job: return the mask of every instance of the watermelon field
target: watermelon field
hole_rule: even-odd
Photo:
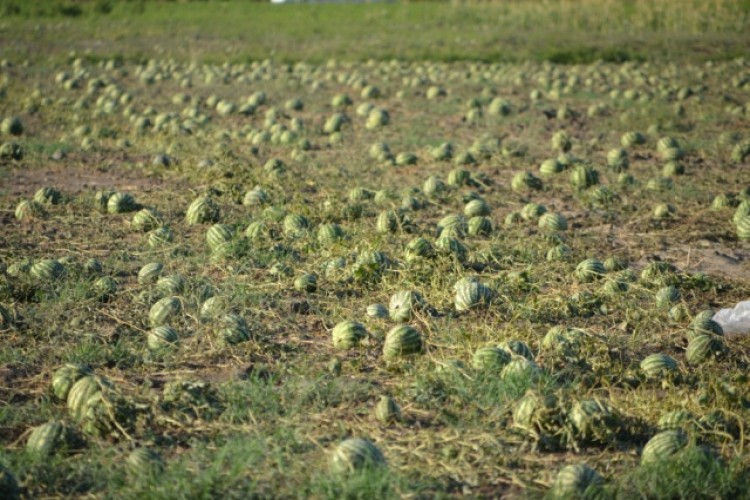
[[[714,314],[750,298],[750,5],[741,0],[630,1],[586,0],[273,5],[248,1],[204,2],[0,1],[0,498],[208,499],[213,498],[419,499],[446,498],[750,498],[750,318]]]

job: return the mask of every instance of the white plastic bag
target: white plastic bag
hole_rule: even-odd
[[[746,334],[750,333],[750,300],[746,300],[738,303],[734,308],[728,309],[722,309],[715,313],[712,319],[721,325],[725,334]]]

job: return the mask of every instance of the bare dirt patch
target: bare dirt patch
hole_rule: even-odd
[[[8,196],[30,196],[42,186],[54,186],[66,194],[73,195],[89,190],[108,189],[135,192],[150,192],[160,188],[166,182],[161,176],[148,173],[141,169],[133,167],[125,163],[122,158],[112,159],[101,155],[85,157],[78,155],[72,155],[59,160],[50,160],[38,167],[28,168],[16,166],[8,168],[0,168],[0,178]]]
[[[682,269],[692,272],[702,272],[709,275],[722,276],[734,280],[750,280],[750,251],[743,249],[732,249],[720,244],[715,244],[708,242],[704,242],[701,246],[697,247],[685,245],[669,249],[664,255],[665,260],[673,261],[679,264]]]

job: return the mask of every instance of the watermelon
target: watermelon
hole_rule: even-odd
[[[161,298],[152,306],[149,313],[149,322],[154,327],[163,325],[168,322],[182,310],[182,305],[179,298],[172,296]]]
[[[383,347],[383,355],[386,360],[391,360],[400,357],[420,353],[423,348],[423,343],[421,333],[413,327],[406,325],[400,325],[390,330],[386,335]]]
[[[343,474],[384,466],[386,461],[381,451],[369,440],[361,438],[349,438],[339,444],[333,451],[330,458],[330,467],[332,471],[337,474]]]
[[[379,400],[375,407],[374,414],[377,420],[383,423],[392,423],[401,419],[401,411],[399,406],[393,398],[383,395]]]
[[[367,331],[362,324],[354,321],[347,320],[339,323],[333,328],[332,335],[334,347],[341,349],[349,349],[357,346],[361,340],[367,336]]]

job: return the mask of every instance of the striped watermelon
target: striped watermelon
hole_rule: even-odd
[[[332,223],[327,223],[322,225],[318,228],[317,235],[318,243],[325,247],[343,239],[345,235],[344,230],[338,224]]]
[[[503,381],[510,382],[516,382],[536,379],[540,371],[538,366],[535,361],[526,358],[522,356],[512,356],[510,362],[502,369],[500,376]]]
[[[645,186],[647,190],[660,192],[667,191],[671,190],[674,186],[674,182],[671,178],[663,177],[659,176],[648,180]]]
[[[54,454],[58,449],[63,448],[69,444],[69,431],[61,422],[55,421],[51,421],[34,428],[28,438],[26,448],[30,452],[46,456]]]
[[[286,164],[281,160],[277,158],[270,158],[264,165],[263,169],[266,173],[274,175],[275,174],[279,174],[283,173],[286,169]]]
[[[311,293],[317,291],[317,286],[318,280],[315,274],[306,273],[296,278],[294,284],[294,288],[298,291],[303,292],[307,292]]]
[[[534,360],[534,356],[529,346],[525,342],[518,340],[511,340],[501,343],[496,347],[503,349],[512,355],[519,356],[523,357],[529,360]]]
[[[192,225],[208,223],[218,223],[220,216],[220,209],[217,203],[210,197],[205,196],[198,198],[191,203],[186,212],[186,221],[188,225]]]
[[[646,139],[644,135],[640,132],[636,131],[629,131],[621,136],[621,145],[626,148],[631,147],[637,145],[641,145],[646,143]]]
[[[666,150],[673,148],[679,148],[679,142],[672,137],[668,136],[664,136],[659,139],[657,143],[657,151],[661,153]]]
[[[47,213],[41,204],[34,200],[23,200],[16,205],[15,212],[14,211],[16,219],[21,220],[29,219],[37,217],[42,217]]]
[[[112,191],[96,191],[94,198],[94,202],[97,208],[101,212],[106,212],[109,198],[115,193]]]
[[[225,298],[221,296],[214,296],[205,300],[201,306],[199,315],[202,320],[208,320],[216,318],[227,311],[228,307]]]
[[[137,209],[137,204],[133,196],[128,193],[115,192],[107,199],[107,211],[111,214],[115,214],[131,212]]]
[[[357,346],[361,340],[367,336],[367,331],[362,324],[354,321],[347,320],[339,323],[334,327],[332,332],[333,346],[339,349],[349,349]]]
[[[535,392],[529,391],[516,403],[512,413],[514,426],[522,429],[531,430],[535,421],[535,417],[543,403],[541,396]]]
[[[407,193],[401,199],[401,203],[400,207],[402,211],[407,212],[424,208],[424,203],[422,199]]]
[[[179,341],[179,336],[176,330],[170,326],[166,325],[158,326],[149,331],[147,338],[147,344],[149,349],[156,350],[166,347],[173,346]]]
[[[83,415],[88,400],[94,395],[102,391],[102,388],[109,386],[109,382],[104,378],[94,375],[87,375],[77,381],[70,390],[67,397],[67,405],[69,413],[74,420],[80,420]]]
[[[370,190],[360,186],[354,188],[350,190],[349,195],[349,201],[354,202],[360,202],[370,200],[374,198],[374,193]]]
[[[475,199],[470,201],[465,205],[464,210],[464,215],[468,218],[479,216],[486,216],[490,214],[491,210],[487,202],[481,199]]]
[[[660,152],[661,158],[665,161],[674,161],[679,160],[683,158],[685,154],[683,150],[679,147],[674,147],[672,148],[668,148]]]
[[[425,195],[429,197],[432,197],[439,193],[445,191],[446,187],[444,182],[438,176],[431,176],[424,182],[422,190]]]
[[[187,281],[185,277],[179,274],[173,274],[160,277],[156,282],[155,289],[167,295],[174,295],[181,294],[186,289]]]
[[[418,237],[411,240],[406,246],[405,259],[409,262],[413,262],[422,259],[426,259],[433,258],[435,254],[432,244],[426,239],[421,237]]]
[[[295,236],[301,235],[309,228],[310,224],[308,220],[304,216],[297,214],[289,214],[284,218],[283,222],[283,226],[285,234]]]
[[[365,271],[365,275],[375,272],[375,273],[379,273],[391,267],[392,262],[388,255],[383,252],[372,250],[368,250],[359,254],[354,266],[353,273],[356,279],[360,269]]]
[[[584,190],[599,183],[599,177],[598,172],[588,165],[580,165],[572,169],[570,176],[570,181],[574,188],[580,190]]]
[[[247,227],[245,231],[245,235],[250,241],[254,241],[263,239],[269,235],[269,231],[264,222],[260,221],[255,221],[250,223]]]
[[[368,151],[368,156],[372,159],[382,162],[388,161],[393,158],[391,150],[388,144],[384,143],[375,143],[371,145]]]
[[[453,228],[445,228],[435,243],[435,247],[440,254],[453,257],[461,261],[465,260],[468,251],[466,247],[459,239],[448,234]]]
[[[49,187],[42,187],[36,191],[33,200],[41,204],[50,204],[54,205],[59,204],[62,200],[62,194],[57,190],[53,188]]]
[[[554,426],[557,421],[561,419],[560,408],[558,398],[552,394],[544,395],[534,390],[529,390],[516,404],[513,410],[513,425],[528,432],[537,433],[537,427],[545,427]]]
[[[597,398],[578,401],[573,405],[568,413],[568,418],[573,425],[579,436],[583,439],[593,439],[595,440],[610,431],[616,430],[611,428],[615,422],[615,416],[611,407],[607,402]]]
[[[152,327],[160,326],[165,324],[182,310],[182,306],[180,301],[177,297],[169,296],[161,299],[152,306],[149,313],[149,321]]]
[[[156,282],[162,274],[164,269],[163,264],[157,262],[153,262],[145,265],[139,270],[138,277],[138,283],[142,285]]]
[[[629,165],[629,161],[627,151],[620,148],[616,148],[609,151],[606,156],[607,162],[607,166],[611,168],[614,172],[621,172],[628,169]]]
[[[467,228],[467,223],[465,217],[462,215],[456,214],[452,214],[444,217],[437,223],[438,233],[441,234],[446,230],[450,228],[456,228],[461,236],[466,232]]]
[[[673,177],[685,174],[685,167],[682,163],[675,161],[669,161],[662,167],[662,176],[667,177]]]
[[[615,296],[627,291],[629,287],[628,283],[619,279],[607,279],[603,286],[603,290],[606,295]]]
[[[641,369],[647,377],[656,377],[673,373],[678,371],[678,366],[676,360],[668,355],[661,353],[657,353],[648,356],[641,361],[640,366]]]
[[[533,202],[529,202],[523,206],[519,214],[523,220],[530,221],[534,221],[538,219],[547,212],[546,207],[540,204]]]
[[[655,295],[655,299],[656,303],[659,308],[666,309],[670,307],[681,299],[681,295],[679,290],[673,285],[669,285],[659,289]]]
[[[396,165],[400,166],[415,165],[418,161],[418,157],[414,154],[410,152],[403,152],[397,154],[395,160]]]
[[[234,236],[234,231],[233,227],[227,224],[213,224],[208,230],[206,234],[206,241],[211,252],[215,253],[219,252],[229,243],[230,243]]]
[[[491,234],[493,230],[493,226],[492,222],[488,217],[482,216],[474,216],[469,219],[467,227],[468,227],[468,234],[472,236],[487,236]]]
[[[234,345],[249,341],[251,336],[248,324],[244,318],[234,313],[228,313],[221,318],[219,322],[219,327],[218,336],[220,341],[230,345]]]
[[[567,259],[571,255],[572,251],[568,245],[563,244],[559,244],[549,249],[546,255],[546,260],[549,262],[559,261]]]
[[[456,310],[460,312],[478,308],[483,308],[489,305],[492,297],[492,292],[488,287],[478,282],[464,282],[458,287],[456,291],[454,303]]]
[[[257,187],[247,192],[246,192],[243,198],[243,205],[248,206],[256,206],[266,204],[269,200],[269,196],[264,190],[259,187]]]
[[[549,233],[563,231],[567,230],[568,226],[567,219],[560,214],[552,212],[547,212],[539,218],[538,226],[540,230]]]
[[[60,279],[65,273],[65,266],[58,261],[53,259],[45,259],[33,264],[30,271],[31,275],[41,280],[50,281]]]
[[[103,271],[103,267],[101,263],[98,259],[94,258],[88,258],[83,264],[82,269],[85,274],[92,275],[100,275]]]
[[[376,405],[374,412],[375,418],[379,421],[385,423],[391,423],[400,420],[401,416],[401,411],[399,406],[394,399],[388,396],[384,395],[380,399]]]
[[[78,364],[68,364],[56,370],[52,377],[51,386],[52,391],[56,398],[60,400],[67,400],[68,394],[73,385],[79,380],[84,377],[92,374],[92,371],[86,366]]]
[[[511,356],[506,350],[496,347],[489,346],[477,349],[472,358],[472,365],[475,369],[484,371],[486,370],[490,370],[497,373],[511,361]]]
[[[420,353],[423,348],[423,343],[421,333],[413,327],[406,325],[400,325],[390,330],[386,335],[383,347],[383,355],[386,360],[391,360],[400,357]]]
[[[376,220],[376,231],[382,234],[396,232],[399,226],[398,221],[398,217],[396,213],[392,210],[386,210],[379,214]]]
[[[707,310],[700,313],[692,320],[688,328],[688,337],[689,339],[698,334],[706,334],[719,336],[723,336],[724,332],[722,326],[712,319],[714,314],[713,310]]]
[[[677,270],[674,266],[667,262],[661,261],[655,261],[644,267],[640,274],[641,280],[648,282],[656,283],[663,282],[671,277],[670,276]]]
[[[641,464],[647,464],[662,461],[677,453],[687,445],[687,438],[683,431],[679,430],[669,430],[658,433],[649,440],[644,447],[641,454]]]
[[[711,210],[719,210],[731,207],[732,205],[733,199],[730,195],[726,194],[718,194],[713,200],[711,204]]]
[[[361,438],[349,438],[339,444],[333,452],[330,458],[330,467],[332,471],[337,474],[343,474],[378,467],[384,466],[386,461],[381,451],[371,441]]]
[[[542,188],[543,185],[542,180],[535,176],[530,172],[519,172],[512,177],[511,186],[514,191],[520,191],[528,189],[538,190]]]
[[[660,431],[685,429],[695,422],[695,418],[693,414],[685,410],[674,410],[676,411],[669,412],[662,415],[659,420],[657,426]]]
[[[603,263],[604,267],[607,272],[621,271],[627,268],[627,263],[623,261],[623,260],[616,256],[609,256]]]
[[[551,140],[551,144],[553,148],[562,152],[566,152],[570,150],[573,144],[569,135],[565,130],[559,130],[553,135]]]
[[[739,203],[739,204],[735,210],[732,220],[735,225],[738,225],[740,221],[750,215],[750,199],[746,199]]]
[[[672,306],[669,311],[668,315],[671,320],[675,322],[681,323],[687,320],[690,314],[688,309],[686,305],[682,303]]]
[[[583,330],[575,328],[569,328],[562,326],[552,326],[543,338],[541,344],[542,349],[548,351],[552,351],[568,355],[572,355],[579,350],[586,340],[587,335]]]
[[[118,286],[117,282],[113,277],[105,276],[98,279],[94,282],[93,287],[97,295],[101,300],[105,300],[109,298],[117,292]]]
[[[744,240],[750,239],[750,215],[745,215],[735,222],[737,235],[739,239]]]
[[[425,303],[424,299],[418,291],[404,290],[396,293],[391,297],[389,305],[389,312],[390,316],[394,321],[403,322],[407,321],[413,317],[414,312],[418,311],[424,307]]]
[[[378,303],[374,304],[368,305],[366,312],[369,317],[382,319],[388,317],[388,310],[383,304]]]
[[[714,356],[720,355],[724,350],[724,346],[720,338],[714,335],[702,333],[694,336],[689,340],[686,355],[688,363],[695,365],[703,362]]]
[[[150,208],[144,208],[135,213],[131,222],[131,227],[137,231],[146,232],[151,231],[159,227],[163,224],[163,220],[159,214],[154,210]]]
[[[599,490],[604,484],[604,480],[597,471],[585,464],[579,463],[564,466],[558,473],[550,491],[551,498],[586,498],[593,497],[594,490]]]
[[[578,264],[574,273],[576,278],[583,283],[591,282],[603,276],[606,272],[604,265],[596,259],[591,258],[583,261]]]
[[[447,185],[454,187],[458,187],[469,184],[471,181],[471,177],[470,172],[462,168],[455,168],[449,172],[446,181]]]
[[[174,240],[174,236],[172,232],[168,227],[162,226],[148,233],[148,243],[149,247],[156,249],[170,243]]]
[[[539,168],[539,172],[541,176],[547,177],[552,176],[563,171],[564,167],[557,159],[553,158],[549,158],[542,162]]]
[[[506,226],[512,226],[521,222],[524,218],[520,211],[513,211],[506,215],[502,222]]]

